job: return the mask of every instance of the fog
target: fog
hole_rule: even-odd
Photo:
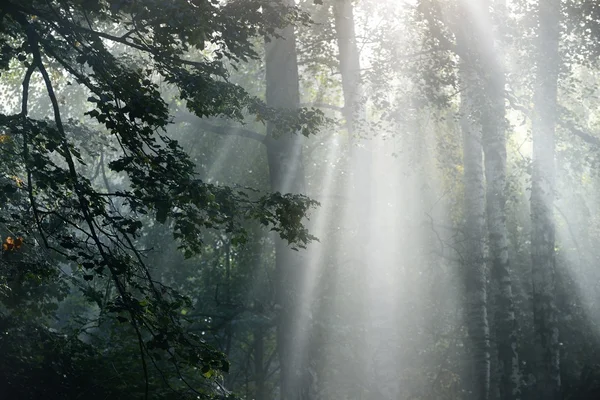
[[[594,0],[379,0],[183,1],[8,1],[0,6],[0,158],[0,238],[3,244],[0,272],[0,387],[9,399],[94,399],[98,398],[296,400],[544,400],[600,398],[600,258],[599,93],[600,13]]]

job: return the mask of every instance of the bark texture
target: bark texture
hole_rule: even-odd
[[[506,225],[505,200],[506,174],[506,146],[504,125],[504,104],[499,102],[498,98],[494,99],[494,93],[487,91],[492,96],[489,100],[491,108],[489,116],[483,122],[484,151],[485,156],[486,196],[487,221],[489,240],[489,255],[492,283],[498,288],[495,300],[495,328],[499,366],[500,394],[502,399],[518,399],[520,395],[520,373],[517,340],[517,327],[515,317],[510,266],[508,251],[508,237]],[[495,83],[489,83],[488,88],[496,85]]]
[[[481,82],[478,75],[476,62],[477,56],[472,47],[474,33],[472,24],[466,24],[457,36],[457,44],[461,54],[459,73],[461,89],[460,119],[463,141],[465,240],[463,259],[464,263],[463,270],[465,287],[466,309],[466,323],[470,342],[472,377],[470,384],[471,399],[488,400],[490,391],[490,351],[487,300],[487,281],[484,254],[485,216],[485,197],[481,127],[479,120],[480,110],[477,103],[481,98]],[[463,11],[463,17],[468,19],[468,14]]]
[[[534,112],[532,124],[533,148],[532,188],[531,197],[532,237],[531,243],[533,296],[537,394],[539,399],[552,400],[560,398],[561,381],[560,376],[559,332],[554,298],[555,286],[555,229],[553,213],[555,182],[554,138],[557,109],[557,92],[560,63],[559,47],[561,14],[561,0],[542,0],[538,6],[538,46],[537,73],[534,97]]]
[[[308,346],[310,338],[310,329],[307,309],[310,299],[304,299],[303,287],[306,269],[302,253],[290,249],[287,243],[276,237],[276,301],[280,309],[277,326],[277,342],[280,367],[280,388],[282,400],[305,400],[314,398],[308,354]],[[269,106],[287,109],[298,109],[300,104],[296,42],[293,26],[289,26],[280,32],[282,39],[272,39],[266,43],[266,99]],[[270,174],[271,190],[283,193],[301,193],[305,191],[305,181],[302,163],[302,136],[293,131],[275,138],[273,125],[269,123],[267,127],[266,147]],[[292,5],[293,1],[285,0]]]
[[[349,133],[356,133],[357,124],[364,120],[363,93],[361,81],[360,61],[358,48],[356,40],[354,14],[353,6],[351,0],[335,0],[333,5],[335,21],[335,28],[339,53],[339,66],[342,79],[342,84],[344,100],[344,115],[347,123]]]
[[[509,244],[506,222],[506,162],[507,158],[506,143],[506,127],[504,94],[505,78],[502,62],[502,50],[492,38],[500,36],[494,34],[493,23],[489,10],[488,0],[479,0],[476,12],[484,20],[479,36],[478,51],[481,62],[480,73],[484,89],[483,109],[480,113],[481,117],[486,185],[486,206],[489,243],[489,258],[492,283],[496,289],[495,298],[494,323],[498,360],[499,388],[500,398],[504,400],[515,400],[520,398],[520,383],[521,377],[519,364],[517,326],[515,316],[508,248]],[[501,4],[496,4],[496,9],[500,9]]]

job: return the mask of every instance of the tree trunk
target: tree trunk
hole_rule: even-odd
[[[276,249],[276,300],[279,310],[277,329],[277,342],[280,367],[280,387],[282,400],[312,399],[311,390],[313,388],[307,355],[310,331],[306,310],[311,299],[303,299],[303,285],[305,281],[306,266],[302,260],[302,253],[291,250],[287,243],[277,237],[275,241]],[[289,26],[280,32],[283,38],[266,41],[266,98],[268,106],[286,109],[298,109],[300,101],[295,35],[293,26]],[[305,184],[302,163],[302,136],[293,131],[277,137],[273,135],[274,127],[272,123],[267,123],[266,147],[270,174],[271,189],[276,192],[287,193],[304,193]],[[294,5],[293,1],[287,0],[290,5]]]
[[[465,233],[464,260],[464,274],[466,305],[466,323],[470,342],[472,377],[470,384],[471,398],[479,400],[489,399],[490,383],[490,351],[487,309],[487,293],[486,272],[484,256],[485,212],[485,197],[483,175],[482,144],[481,130],[476,105],[481,96],[480,82],[474,62],[476,56],[472,54],[470,45],[474,32],[465,32],[469,29],[465,27],[465,31],[457,36],[457,43],[461,50],[462,57],[459,67],[461,89],[460,119],[463,138],[464,194]]]
[[[353,271],[354,279],[355,304],[357,329],[354,341],[357,345],[356,352],[356,360],[349,372],[351,380],[361,387],[362,391],[351,393],[354,399],[369,399],[371,376],[369,362],[367,337],[368,313],[369,301],[365,285],[368,280],[367,276],[371,238],[371,170],[371,153],[369,141],[364,138],[365,109],[364,104],[360,62],[355,30],[354,10],[351,0],[333,0],[333,7],[335,30],[339,54],[339,67],[341,76],[344,101],[343,112],[350,140],[351,150],[349,163],[352,179],[350,193],[351,203],[344,221],[354,221],[357,225],[351,229],[356,231],[352,244],[355,271]]]
[[[559,334],[554,300],[555,282],[555,230],[553,212],[555,182],[554,151],[554,136],[557,108],[557,91],[560,66],[559,43],[560,36],[561,6],[560,0],[539,1],[538,10],[539,23],[538,28],[538,48],[537,71],[534,98],[534,112],[532,124],[533,148],[532,190],[531,195],[532,239],[531,246],[534,320],[537,394],[539,399],[552,400],[560,398],[561,383],[560,374]]]
[[[333,8],[334,6],[335,29],[337,40],[339,55],[339,66],[342,79],[342,84],[344,99],[344,114],[349,132],[355,135],[359,124],[364,118],[364,112],[359,53],[356,41],[355,26],[353,6],[351,0],[334,0]]]
[[[256,383],[254,400],[268,400],[266,384],[266,373],[264,361],[264,354],[265,350],[264,341],[264,329],[257,327],[254,331],[254,369],[255,375],[254,379]]]
[[[498,359],[499,387],[500,399],[511,400],[520,398],[520,376],[517,329],[513,299],[508,247],[508,233],[506,225],[505,195],[506,185],[506,129],[504,92],[505,80],[502,53],[494,43],[493,21],[490,16],[488,0],[480,1],[481,10],[476,14],[486,17],[487,23],[482,24],[484,31],[477,35],[481,39],[478,45],[481,63],[480,72],[484,85],[485,95],[484,108],[480,114],[481,118],[486,184],[486,204],[492,284],[496,287],[494,322]]]

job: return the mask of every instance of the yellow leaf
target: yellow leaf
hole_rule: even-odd
[[[18,187],[22,187],[24,183],[22,179],[15,175],[14,175],[10,177],[10,178],[15,181],[15,182]]]

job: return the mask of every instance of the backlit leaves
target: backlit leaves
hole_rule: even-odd
[[[13,252],[18,250],[22,247],[23,243],[23,237],[19,236],[14,238],[11,236],[7,236],[4,241],[2,245],[2,250],[4,253],[8,253]]]
[[[202,252],[204,232],[216,230],[230,235],[232,243],[242,244],[246,238],[245,223],[248,219],[258,220],[298,248],[314,239],[303,226],[304,216],[316,203],[302,196],[256,193],[251,190],[208,184],[197,177],[195,165],[185,150],[165,133],[172,117],[156,82],[162,81],[177,87],[181,99],[198,117],[223,117],[242,121],[250,114],[262,121],[272,121],[276,127],[274,134],[293,131],[307,136],[315,132],[325,119],[318,110],[280,110],[271,108],[230,81],[222,60],[238,62],[259,56],[249,38],[271,35],[292,21],[305,24],[309,19],[296,8],[265,0],[228,1],[151,0],[142,2],[118,0],[23,1],[9,0],[0,3],[0,70],[15,66],[16,77],[33,64],[34,80],[46,71],[49,77],[43,86],[43,99],[53,104],[51,119],[34,118],[24,109],[11,115],[0,114],[0,145],[8,154],[1,167],[2,216],[11,230],[33,238],[40,257],[57,257],[43,268],[67,264],[74,270],[70,278],[85,298],[124,324],[152,360],[163,357],[178,366],[199,367],[206,379],[215,380],[230,367],[223,355],[183,328],[181,309],[191,309],[191,301],[155,280],[146,264],[146,252],[138,245],[146,224],[159,223],[170,229],[187,258]],[[82,92],[82,104],[75,107],[70,99],[57,91],[57,80],[68,80]],[[23,238],[13,235],[3,240],[3,254],[10,254],[23,249]],[[103,296],[94,285],[109,284],[112,290]],[[117,189],[110,187],[106,173],[120,183]],[[20,85],[26,98],[34,84]],[[33,277],[43,276],[33,266],[28,273]],[[203,55],[186,53],[195,49],[205,49]],[[104,153],[106,142],[116,147]]]

